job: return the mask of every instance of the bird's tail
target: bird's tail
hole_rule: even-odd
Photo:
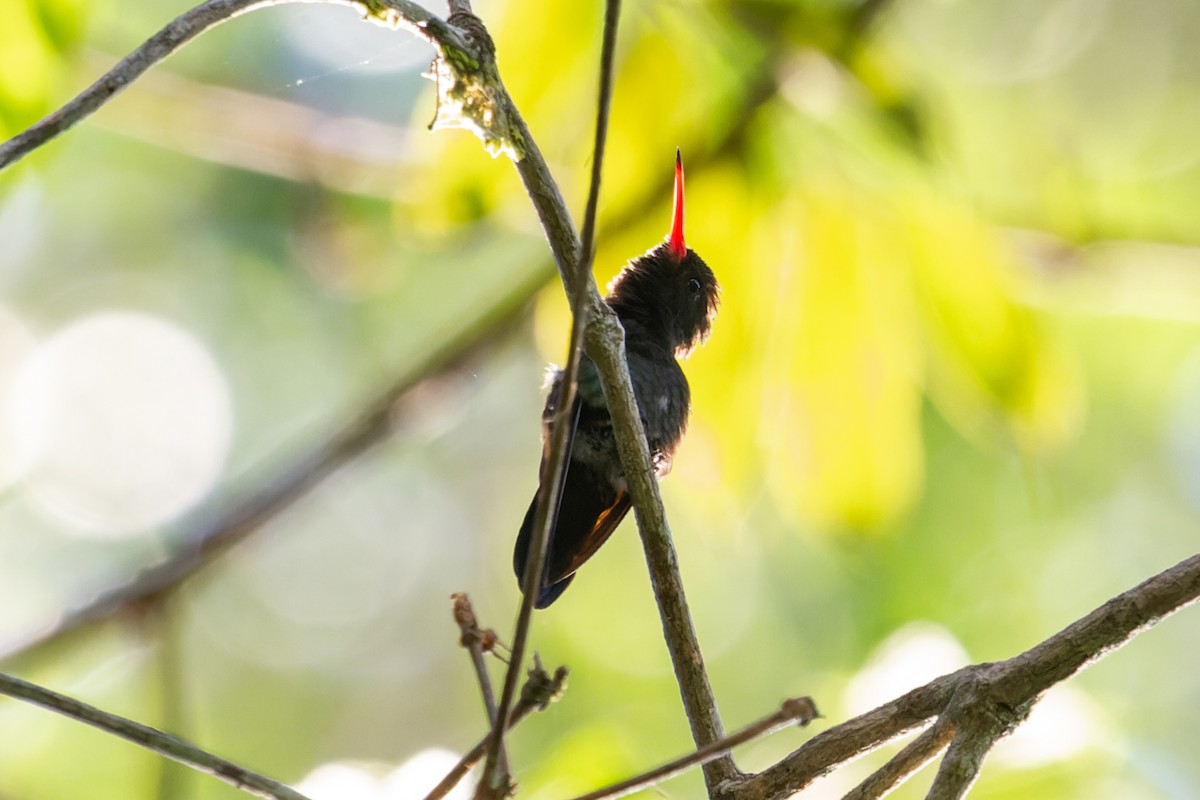
[[[514,549],[513,568],[519,583],[523,581],[533,529],[539,494],[535,496],[524,518]],[[573,573],[549,585],[544,583],[551,561],[549,549],[543,564],[542,577],[539,582],[540,588],[534,604],[536,609],[544,609],[554,602],[565,590],[574,578]],[[553,548],[554,532],[552,527],[549,548]]]

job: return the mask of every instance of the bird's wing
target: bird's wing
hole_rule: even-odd
[[[565,483],[548,556],[547,584],[555,583],[577,571],[608,539],[629,510],[631,503],[627,488],[615,489],[606,483],[598,481],[592,472],[578,463],[574,463]]]
[[[546,583],[556,583],[577,570],[607,541],[630,509],[629,491],[618,491],[610,503],[596,514],[586,529],[577,523],[578,515],[571,514],[570,497],[564,497],[551,549],[550,572],[546,577]],[[571,528],[571,523],[576,523],[575,527]],[[581,527],[584,533],[580,537]]]
[[[539,488],[532,501],[527,512],[518,536],[514,551],[514,570],[519,582],[523,579],[525,566],[533,534],[534,519],[538,503],[543,491],[546,479],[546,470],[552,445],[552,440],[556,419],[553,403],[557,393],[557,382],[555,382],[543,413],[543,455],[539,468],[540,478]],[[577,395],[567,421],[569,426],[566,448],[569,475],[570,456],[578,426],[582,404]],[[562,507],[562,501],[567,482],[567,475],[564,475],[559,487],[558,502],[549,523],[550,538],[544,564],[549,565],[554,542],[554,532],[557,526],[557,517]],[[546,572],[545,565],[542,573]]]

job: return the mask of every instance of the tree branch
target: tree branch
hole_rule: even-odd
[[[953,693],[960,672],[939,678],[875,709],[820,733],[784,759],[761,772],[729,785],[721,795],[739,800],[767,800],[771,798],[789,796],[841,765],[868,753],[923,724],[946,705]]]
[[[940,722],[926,730],[898,753],[883,766],[846,795],[842,800],[875,800],[884,796],[922,768],[940,753],[948,745],[955,733],[953,726]]]
[[[496,796],[509,780],[500,763],[508,709],[511,703],[531,621],[534,602],[540,589],[544,559],[570,457],[569,449],[576,423],[575,397],[584,338],[591,316],[588,300],[597,212],[612,89],[612,76],[620,0],[607,0],[604,26],[590,186],[584,216],[583,233],[575,275],[568,282],[568,296],[572,313],[572,327],[567,363],[559,380],[559,396],[556,401],[557,417],[553,429],[550,455],[546,463],[534,521],[534,535],[527,558],[522,582],[523,594],[512,646],[512,655],[498,707],[484,771],[476,797]],[[469,5],[466,10],[455,15],[469,14]],[[527,135],[524,142],[533,141]]]
[[[470,364],[495,345],[497,329],[509,327],[518,318],[528,299],[543,285],[540,274],[520,282],[469,327],[463,328],[366,404],[349,423],[312,448],[249,495],[212,516],[206,515],[171,538],[181,545],[163,561],[142,571],[125,583],[98,594],[41,629],[25,637],[0,644],[0,662],[35,649],[74,630],[109,618],[126,609],[155,602],[237,543],[246,538],[305,495],[330,474],[395,431],[405,417],[405,398],[421,396],[429,383]]]
[[[16,161],[93,113],[154,65],[200,34],[232,18],[260,8],[294,2],[324,2],[354,7],[367,19],[395,28],[402,27],[434,46],[442,53],[460,54],[469,49],[458,30],[411,0],[210,0],[176,18],[89,87],[64,106],[0,146],[0,169]]]
[[[983,735],[960,731],[954,737],[940,765],[926,800],[958,800],[965,796],[977,778],[983,762],[994,741]]]
[[[468,596],[464,593],[456,593],[450,596],[453,602],[453,615],[460,630],[460,644],[470,653],[482,696],[489,726],[494,726],[498,717],[497,706],[484,656],[485,652],[496,645],[495,631],[480,629]],[[501,744],[497,762],[501,771],[508,773],[508,763],[505,751]]]
[[[586,282],[590,319],[584,343],[585,352],[597,366],[606,400],[623,469],[628,484],[666,640],[694,741],[699,748],[722,739],[724,732],[687,605],[677,561],[632,387],[624,347],[624,330],[613,312],[600,297],[590,270],[585,270],[579,279]],[[570,291],[580,246],[560,192],[522,117],[506,93],[502,101],[508,105],[512,127],[525,145],[524,157],[515,162],[553,251],[564,284]],[[721,783],[740,775],[727,753],[704,766],[710,793]]]
[[[578,797],[574,800],[606,800],[623,797],[633,793],[659,784],[683,773],[698,765],[702,765],[740,745],[773,732],[794,723],[804,727],[819,716],[815,705],[810,697],[787,699],[779,710],[715,742],[700,748],[693,752],[640,775]]]
[[[147,749],[218,778],[235,787],[270,800],[308,800],[305,796],[283,784],[209,753],[182,739],[147,726],[101,710],[95,707],[9,675],[0,673],[0,694],[5,695],[37,705],[125,739]]]
[[[552,677],[546,673],[535,655],[534,664],[521,691],[521,695],[508,717],[506,730],[510,730],[533,710],[542,711],[559,698],[564,690],[568,669],[563,666],[558,667]],[[427,796],[424,800],[442,800],[469,772],[485,755],[492,736],[491,731],[469,751],[461,759]]]
[[[892,761],[914,763],[953,731],[954,738],[939,770],[930,797],[942,798],[960,797],[974,779],[986,754],[997,741],[1017,727],[1049,688],[1065,680],[1170,615],[1200,599],[1200,555],[1195,555],[1130,589],[1028,651],[1005,661],[974,665],[939,678],[864,715],[825,731],[770,768],[727,786],[722,796],[731,800],[765,800],[794,794],[841,764],[878,747],[936,716],[935,732],[920,737]],[[883,784],[904,765],[890,763],[865,783]]]
[[[601,324],[589,330],[590,340],[589,355],[596,363],[609,408],[623,469],[632,498],[639,530],[666,641],[695,744],[703,747],[724,738],[724,732],[714,694],[708,679],[697,637],[688,608],[676,555],[638,411],[630,389],[630,377],[624,351],[623,331],[615,317],[605,317]],[[741,776],[727,752],[703,767],[709,794],[717,794],[719,785]],[[611,342],[619,343],[614,351]]]

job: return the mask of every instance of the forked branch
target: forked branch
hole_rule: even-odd
[[[862,798],[877,797],[915,772],[942,748],[951,745],[931,789],[930,798],[959,798],[969,789],[991,747],[1020,724],[1048,689],[1067,679],[1172,614],[1200,599],[1200,555],[1193,556],[1130,589],[1031,649],[1005,661],[974,665],[942,677],[874,710],[821,733],[775,765],[755,775],[727,785],[721,795],[726,800],[774,800],[802,790],[822,775],[935,719],[934,728],[915,741],[849,796]]]

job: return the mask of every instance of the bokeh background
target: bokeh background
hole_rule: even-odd
[[[1200,497],[1200,6],[1190,0],[663,1],[625,4],[596,269],[602,282],[666,233],[673,149],[688,162],[688,238],[725,287],[713,339],[684,366],[693,384],[694,419],[664,493],[698,630],[727,727],[743,725],[794,694],[812,694],[831,725],[959,664],[1010,657],[1199,547]],[[425,130],[434,113],[426,44],[362,22],[348,7],[298,4],[251,13],[202,36],[70,133],[0,174],[0,635],[9,671],[183,736],[322,798],[409,798],[484,732],[477,687],[449,613],[449,593],[468,591],[483,622],[507,637],[518,602],[510,547],[536,482],[542,369],[565,353],[566,305],[543,239],[510,161],[488,157],[468,132]],[[525,798],[563,798],[643,769],[690,747],[633,524],[628,521],[557,605],[536,617],[533,647],[573,671],[565,699],[515,733],[511,751]],[[1030,722],[989,759],[973,798],[1200,798],[1196,741],[1200,623],[1186,611],[1052,693]],[[497,43],[502,73],[575,209],[586,191],[601,13],[597,2],[477,0]],[[6,138],[67,99],[186,6],[181,1],[0,0],[0,130]],[[242,794],[66,719],[10,701],[0,702],[0,798],[240,798]],[[310,455],[396,383],[411,383],[373,449],[356,454],[162,601],[11,655],[60,614],[174,554],[242,502],[309,468]],[[810,735],[790,730],[738,751],[743,769],[763,768]],[[839,797],[879,761],[865,759],[822,781],[804,797]],[[703,783],[693,774],[644,796],[701,797]],[[929,770],[897,796],[923,797]]]

